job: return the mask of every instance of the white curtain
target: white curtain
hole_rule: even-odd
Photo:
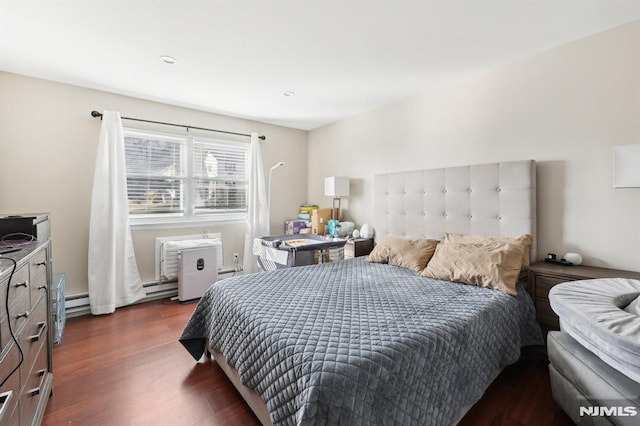
[[[124,138],[120,113],[111,111],[104,111],[102,119],[94,177],[91,210],[88,261],[88,282],[91,313],[95,315],[112,313],[118,307],[130,304],[145,296],[137,267],[128,220],[128,205],[126,181],[126,170],[124,148]]]
[[[253,253],[253,243],[255,238],[266,236],[268,232],[269,216],[269,210],[267,206],[267,201],[261,152],[257,133],[251,133],[251,145],[249,162],[250,164],[250,174],[248,192],[248,216],[245,240],[243,264],[244,273],[258,272],[256,257]]]

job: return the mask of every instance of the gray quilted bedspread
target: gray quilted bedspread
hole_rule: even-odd
[[[526,291],[519,287],[517,298],[498,291],[420,277],[410,270],[383,264],[370,264],[359,258],[322,265],[291,268],[225,279],[212,286],[201,299],[180,337],[181,342],[197,361],[201,358],[206,340],[237,369],[243,382],[258,393],[267,404],[273,424],[446,425],[456,421],[462,408],[477,401],[499,369],[519,359],[521,346],[542,344],[540,329],[535,321],[534,307]]]

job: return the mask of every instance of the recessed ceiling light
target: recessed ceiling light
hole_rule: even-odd
[[[177,61],[174,57],[170,56],[164,55],[160,57],[160,59],[161,61],[167,64],[171,64],[172,65],[177,63]]]
[[[294,96],[295,94],[295,92],[290,90],[289,91],[285,91],[283,94],[284,96],[289,97]]]

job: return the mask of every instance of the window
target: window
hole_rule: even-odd
[[[129,212],[133,224],[144,223],[224,220],[240,220],[246,218],[247,204],[249,143],[155,133],[125,129],[125,150]]]

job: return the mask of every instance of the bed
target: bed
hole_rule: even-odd
[[[211,287],[199,302],[179,340],[196,360],[211,352],[263,424],[453,424],[476,401],[503,367],[518,360],[521,347],[543,343],[530,297],[520,283],[515,294],[420,276],[415,270],[358,258],[319,265],[284,269],[222,280]],[[379,175],[374,177],[375,225],[378,239],[386,236],[441,239],[446,233],[501,236],[532,235],[530,259],[535,257],[535,164],[532,160]]]
[[[640,409],[640,280],[623,278],[601,278],[566,282],[554,286],[549,293],[549,301],[560,320],[561,331],[550,332],[547,337],[549,361],[549,372],[553,397],[575,423],[638,425],[637,413]],[[599,407],[607,407],[608,413],[592,412]],[[598,417],[588,418],[591,413],[598,414]]]

